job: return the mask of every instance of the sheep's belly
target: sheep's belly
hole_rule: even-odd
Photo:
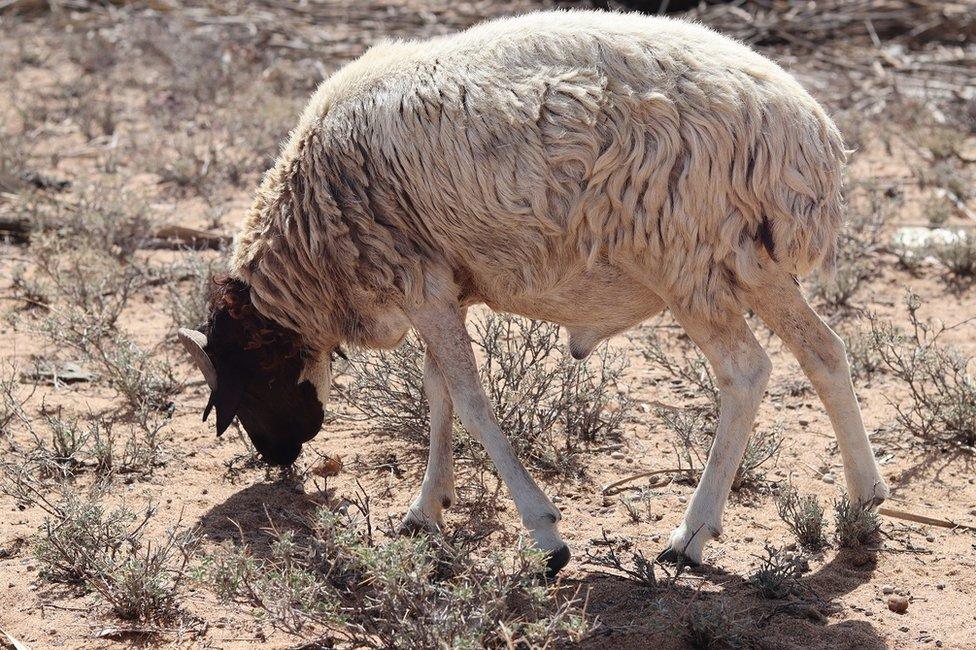
[[[566,328],[570,336],[570,348],[574,357],[583,358],[602,340],[633,327],[663,310],[665,306],[664,300],[646,286],[637,282],[621,272],[606,273],[607,269],[581,270],[564,277],[558,284],[545,290],[518,295],[483,297],[479,300],[495,310],[558,324]]]

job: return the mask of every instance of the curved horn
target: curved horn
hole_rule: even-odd
[[[198,331],[184,328],[180,328],[177,336],[201,372],[212,391],[216,389],[217,381],[217,373],[211,360],[204,349],[207,344],[207,339],[205,335]]]

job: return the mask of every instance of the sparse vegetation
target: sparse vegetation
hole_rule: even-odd
[[[601,546],[605,548],[605,552],[597,553],[587,550],[587,563],[602,569],[611,571],[616,575],[622,575],[642,588],[652,590],[673,584],[681,576],[684,566],[679,564],[676,571],[672,574],[654,560],[648,560],[640,550],[631,551],[631,561],[628,565],[621,555],[629,545],[612,538],[603,529]],[[663,577],[658,577],[658,570]]]
[[[380,542],[374,539],[367,509],[361,516],[344,518],[323,507],[295,530],[270,532],[270,557],[258,558],[245,546],[227,548],[205,561],[197,573],[200,580],[212,586],[223,599],[260,610],[271,624],[295,635],[312,634],[324,626],[358,647],[395,648],[438,647],[546,647],[580,638],[590,627],[576,600],[556,601],[554,587],[537,580],[544,568],[544,556],[520,546],[510,559],[494,552],[479,559],[474,552],[483,546],[479,541],[421,535]]]
[[[605,346],[599,349],[585,362],[572,361],[562,349],[558,326],[509,316],[489,314],[482,319],[474,319],[471,327],[474,344],[479,349],[482,377],[501,427],[522,459],[539,468],[554,472],[571,472],[579,467],[573,457],[588,446],[615,436],[630,407],[630,400],[619,392],[624,368],[622,357]],[[427,446],[427,406],[423,390],[423,348],[417,340],[409,338],[397,349],[359,357],[352,360],[353,382],[349,390],[349,401],[385,429]],[[478,457],[481,450],[474,450],[471,455]]]
[[[956,280],[970,280],[976,277],[976,233],[971,230],[958,230],[957,235],[948,242],[931,246],[930,251],[946,268]]]
[[[863,284],[877,273],[878,266],[871,261],[880,244],[882,229],[890,211],[893,197],[889,189],[867,184],[860,184],[850,188],[848,192],[852,197],[848,223],[841,232],[838,244],[835,275],[829,282],[818,281],[815,285],[815,291],[832,310],[849,307],[852,299]]]
[[[100,479],[109,479],[115,475],[137,473],[147,474],[161,462],[164,422],[149,416],[139,424],[125,426],[125,435],[117,433],[123,426],[115,422],[90,419],[83,424],[78,418],[56,414],[45,415],[44,422],[48,435],[39,434],[35,426],[29,427],[32,440],[28,448],[18,453],[19,470],[26,469],[40,478],[61,480],[89,470]]]
[[[758,556],[759,565],[755,572],[750,575],[749,580],[763,598],[770,599],[783,599],[802,590],[798,579],[801,574],[800,567],[794,559],[788,556],[780,549],[775,549],[766,544],[763,556]]]
[[[815,495],[809,495],[801,496],[793,486],[788,486],[778,497],[776,502],[778,514],[781,519],[793,533],[802,547],[812,550],[821,550],[826,544],[824,509]]]
[[[641,340],[643,354],[668,376],[672,384],[678,387],[690,386],[708,399],[705,403],[688,405],[682,408],[659,406],[654,411],[656,415],[673,435],[672,445],[679,468],[683,469],[682,480],[695,485],[706,463],[718,422],[720,396],[711,368],[702,354],[690,345],[681,345],[677,353],[668,353],[662,338],[653,330],[649,330]],[[755,431],[750,438],[733,482],[733,491],[762,481],[762,468],[768,463],[775,462],[782,446],[782,433],[780,427]]]
[[[718,648],[736,648],[746,646],[748,637],[743,630],[743,623],[740,616],[733,612],[724,603],[695,602],[688,611],[684,623],[684,638],[691,648],[698,650],[714,650]]]
[[[904,382],[909,391],[909,400],[890,399],[899,427],[922,441],[936,444],[971,447],[976,445],[976,380],[972,373],[973,359],[942,340],[945,333],[956,327],[924,320],[919,314],[922,304],[918,295],[909,291],[906,297],[910,328],[906,331],[878,318],[872,318],[870,334],[872,347],[888,371]]]
[[[834,506],[836,529],[835,534],[837,542],[841,547],[856,549],[875,541],[880,530],[880,524],[877,514],[865,504],[854,503],[846,494],[834,501]]]
[[[47,580],[72,584],[98,593],[111,608],[114,615],[122,619],[147,623],[166,623],[179,615],[181,593],[186,577],[186,567],[197,543],[196,534],[191,530],[170,529],[161,542],[155,543],[145,539],[145,527],[156,512],[151,505],[138,514],[124,507],[106,509],[97,499],[64,490],[59,502],[41,498],[34,502],[49,512],[43,527],[35,538],[35,554],[41,566],[41,573]]]

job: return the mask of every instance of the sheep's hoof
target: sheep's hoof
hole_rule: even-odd
[[[440,532],[439,526],[429,518],[420,516],[416,516],[411,511],[403,520],[397,530],[398,535],[406,537],[413,537],[421,534],[434,535]]]
[[[569,547],[565,544],[557,550],[548,554],[546,565],[546,578],[550,580],[554,579],[560,570],[568,564],[571,557]]]
[[[670,547],[668,547],[657,556],[656,561],[661,564],[675,565],[681,567],[697,567],[701,565],[684,554]]]

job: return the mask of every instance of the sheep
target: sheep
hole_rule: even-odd
[[[723,510],[770,374],[771,363],[746,323],[744,311],[751,309],[784,341],[812,382],[833,423],[852,500],[876,505],[888,496],[862,422],[843,343],[806,302],[796,279],[816,269],[831,270],[842,216],[841,175],[847,154],[837,128],[816,101],[781,67],[744,45],[701,26],[674,19],[587,11],[546,11],[484,23],[452,36],[377,45],[321,83],[273,167],[266,173],[234,245],[231,276],[217,284],[206,331],[180,334],[211,386],[219,434],[237,415],[266,459],[287,466],[320,427],[331,381],[331,354],[339,344],[390,349],[413,328],[425,343],[424,386],[430,405],[430,451],[422,488],[403,519],[404,528],[441,529],[444,510],[456,501],[451,450],[453,413],[487,450],[537,547],[548,554],[551,574],[564,567],[571,555],[559,532],[560,513],[520,463],[498,425],[480,381],[465,323],[466,310],[474,304],[559,324],[567,330],[572,355],[582,359],[599,343],[667,309],[704,353],[716,375],[721,400],[717,430],[702,477],[662,558],[698,563],[707,542],[720,536]]]

